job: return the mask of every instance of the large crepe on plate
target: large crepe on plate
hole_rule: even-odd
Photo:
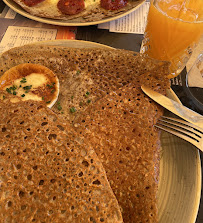
[[[0,194],[0,216],[1,222],[56,222],[60,223],[65,222],[123,222],[119,206],[107,180],[105,172],[99,160],[92,147],[86,141],[81,142],[70,124],[66,123],[62,120],[48,108],[41,103],[32,101],[23,102],[16,98],[11,98],[11,95],[2,93],[0,103],[0,161],[0,183],[1,187]]]
[[[32,45],[11,49],[13,50],[3,53],[0,59],[1,75],[10,68],[21,63],[37,63],[45,66],[52,70],[59,78],[60,86],[60,92],[58,101],[52,110],[68,122],[72,123],[79,136],[88,141],[92,145],[101,161],[107,173],[107,177],[119,203],[123,216],[125,222],[157,222],[157,200],[159,165],[159,157],[160,143],[158,131],[153,126],[162,113],[162,109],[141,92],[140,86],[144,84],[161,93],[164,94],[169,87],[169,81],[167,78],[169,71],[169,63],[157,61],[133,52],[122,50],[84,49],[37,45]]]

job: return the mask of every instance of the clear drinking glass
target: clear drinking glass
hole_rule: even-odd
[[[150,6],[148,15],[147,24],[145,31],[143,43],[140,52],[148,55],[153,58],[160,60],[171,61],[170,69],[170,73],[169,78],[172,78],[178,75],[182,71],[190,57],[194,48],[195,48],[199,41],[203,33],[203,0],[152,0]]]
[[[197,108],[198,109],[202,111],[203,114],[203,51],[202,51],[190,69],[186,76],[186,84],[188,96],[192,99],[192,101]]]

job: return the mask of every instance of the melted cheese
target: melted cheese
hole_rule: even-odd
[[[1,78],[0,76],[0,87],[1,89],[1,85],[3,90],[7,91],[11,94],[15,95],[21,98],[22,101],[31,100],[37,101],[41,101],[45,100],[46,103],[48,107],[52,107],[57,100],[59,92],[59,81],[57,77],[52,71],[47,68],[40,65],[28,64],[23,64],[12,68],[6,72],[5,73]],[[24,67],[26,66],[28,70],[30,65],[31,67],[36,66],[39,68],[39,71],[35,72],[31,72],[25,76],[21,69],[24,65]],[[40,69],[43,70],[44,68],[44,73],[40,71]]]
[[[39,73],[31,73],[30,75],[26,76],[26,79],[27,83],[25,84],[30,85],[28,84],[32,85],[33,88],[37,88],[48,82],[48,78],[43,74]],[[16,84],[21,84],[20,81],[22,79],[18,79],[16,80],[15,81]]]
[[[42,2],[33,7],[32,7],[35,11],[35,13],[41,13],[43,15],[52,15],[56,16],[56,17],[61,15],[61,13],[58,8],[57,6],[58,2],[58,0],[46,0]],[[88,9],[86,8],[90,7],[100,4],[100,0],[84,0],[85,5],[85,9]]]
[[[40,101],[44,100],[42,98],[43,93],[42,91],[42,95],[37,95],[31,92],[33,91],[40,87],[46,86],[49,82],[49,79],[42,73],[31,73],[31,74],[26,76],[26,83],[21,83],[22,78],[17,79],[13,81],[12,85],[7,86],[3,89],[5,90],[8,88],[15,86],[17,86],[16,93],[17,91],[17,96],[20,96],[23,98],[20,100],[24,101],[29,100]],[[27,91],[22,88],[26,86],[32,86],[30,90],[26,93],[25,92]],[[51,108],[57,99],[57,96],[52,102],[51,105],[47,106]],[[24,97],[22,97],[23,94]],[[22,87],[19,87],[20,86]]]
[[[87,7],[96,5],[100,4],[100,0],[87,0],[83,1],[85,2],[85,8],[87,8]]]
[[[86,9],[88,6],[96,5],[100,4],[100,0],[84,0],[85,6]],[[58,1],[60,0],[48,0],[44,1],[44,4],[46,3],[46,8],[48,5],[47,4],[51,4],[56,7],[57,7]],[[43,2],[42,2],[41,5],[44,5],[42,4]]]
[[[12,85],[6,86],[4,89],[12,87],[13,85],[15,86],[19,86],[21,85],[23,87],[18,87],[17,92],[17,96],[25,95],[26,96],[22,97],[22,101],[29,100],[42,101],[42,96],[40,96],[33,94],[30,90],[29,92],[25,94],[25,90],[23,88],[24,86],[28,86],[32,85],[31,91],[32,90],[34,90],[39,87],[45,85],[48,81],[48,79],[42,74],[37,73],[33,73],[27,76],[26,77],[26,83],[21,83],[22,78],[14,80]]]

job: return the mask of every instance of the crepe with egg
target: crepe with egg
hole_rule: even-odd
[[[57,77],[51,70],[44,66],[37,64],[32,64],[29,63],[25,64],[20,64],[13,67],[5,72],[0,78],[0,89],[5,90],[9,93],[18,96],[16,97],[21,97],[22,101],[29,100],[40,101],[44,100],[47,105],[50,109],[54,105],[57,100],[59,92],[59,81]]]
[[[169,82],[166,76],[168,73],[168,63],[155,60],[141,55],[132,51],[120,50],[88,49],[70,48],[57,46],[37,45],[24,45],[26,46],[14,48],[2,54],[0,58],[0,77],[9,69],[19,64],[28,63],[42,65],[48,68],[56,75],[59,80],[60,86],[60,92],[57,101],[53,107],[53,111],[62,116],[68,121],[72,122],[79,113],[86,109],[90,104],[117,89],[133,81],[136,83],[149,85],[165,95],[165,89],[169,88]]]
[[[51,109],[67,122],[71,123],[77,133],[79,138],[87,139],[96,152],[103,164],[107,173],[107,177],[119,203],[123,216],[125,222],[157,222],[157,200],[159,165],[159,152],[160,146],[159,135],[153,126],[162,113],[162,109],[141,92],[140,86],[144,84],[161,93],[165,94],[167,88],[169,88],[169,80],[167,79],[169,63],[154,60],[134,52],[122,50],[86,49],[82,49],[52,46],[32,45],[12,49],[7,52],[3,53],[0,59],[1,75],[12,67],[22,63],[36,63],[45,66],[54,72],[58,77],[60,84],[60,91],[58,101]]]

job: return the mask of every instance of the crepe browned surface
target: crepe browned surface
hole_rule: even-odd
[[[35,63],[43,65],[49,68],[56,74],[59,79],[60,85],[60,91],[58,101],[52,109],[59,115],[62,115],[67,121],[71,121],[89,106],[97,100],[103,97],[113,91],[129,83],[133,82],[150,86],[161,93],[165,94],[165,89],[169,87],[169,82],[167,78],[168,72],[168,63],[155,60],[141,55],[132,51],[120,50],[88,49],[79,49],[62,47],[37,45],[28,45],[26,46],[14,48],[2,54],[0,58],[0,76],[7,70],[16,65],[23,63]],[[71,112],[70,108],[75,108],[76,112]]]
[[[44,18],[49,18],[54,19],[65,20],[74,20],[74,22],[79,23],[81,23],[99,21],[103,19],[110,18],[114,16],[118,16],[123,14],[123,13],[135,8],[144,2],[144,0],[129,0],[127,5],[123,8],[116,10],[107,10],[101,7],[99,3],[97,4],[89,5],[86,9],[79,13],[74,15],[68,15],[64,14],[58,10],[57,9],[57,14],[53,14],[53,10],[49,9],[46,9],[42,11],[40,11],[39,5],[37,5],[33,7],[29,7],[22,2],[24,1],[18,0],[12,0],[15,2],[20,5],[23,9],[32,15]],[[45,3],[47,4],[51,4],[50,2],[43,2],[43,6]],[[53,6],[56,7],[58,6]]]
[[[91,146],[84,142],[81,142],[72,128],[68,123],[64,125],[64,121],[59,119],[57,115],[41,103],[31,101],[11,103],[10,100],[11,95],[2,94],[0,102],[0,172],[1,187],[0,194],[0,222],[75,222],[123,222],[118,204],[107,180],[105,172],[100,162]]]
[[[143,94],[138,86],[134,85],[127,85],[99,100],[88,108],[75,122],[76,130],[87,139],[92,144],[106,171],[107,177],[121,207],[123,218],[125,223],[140,222],[157,222],[157,196],[158,186],[159,164],[159,153],[160,145],[159,134],[154,125],[162,113],[160,107]]]
[[[67,121],[74,124],[76,131],[88,141],[96,151],[104,166],[107,173],[107,177],[118,200],[122,210],[125,222],[157,222],[157,198],[156,200],[159,169],[159,136],[153,125],[162,113],[162,110],[158,107],[141,92],[140,86],[144,84],[164,95],[169,87],[169,81],[167,77],[169,70],[169,64],[146,57],[134,52],[122,50],[86,49],[80,49],[63,47],[36,45],[26,45],[28,46],[19,47],[12,49],[2,54],[0,58],[0,75],[10,68],[21,63],[35,63],[43,65],[49,68],[58,76],[60,84],[60,92],[58,101],[52,110]],[[75,108],[74,112],[70,112],[70,108]]]

